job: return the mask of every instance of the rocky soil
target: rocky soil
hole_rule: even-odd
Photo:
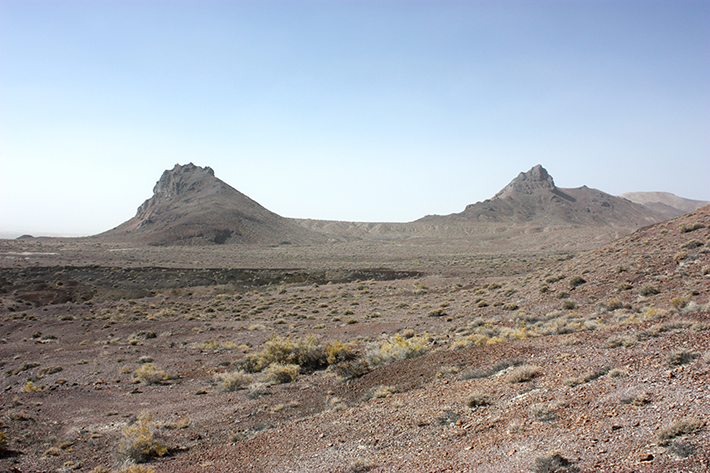
[[[706,207],[674,220],[646,228],[594,250],[577,254],[558,251],[481,252],[461,242],[423,242],[406,247],[393,242],[354,242],[320,246],[230,247],[136,247],[85,240],[22,239],[0,241],[0,394],[2,431],[6,438],[0,454],[0,471],[118,471],[136,461],[157,472],[304,471],[697,472],[710,471],[710,257],[710,208]],[[296,346],[304,356],[288,358]],[[149,448],[140,455],[139,439]]]

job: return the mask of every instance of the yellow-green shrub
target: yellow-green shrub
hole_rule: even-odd
[[[168,448],[154,437],[157,430],[157,426],[153,420],[153,416],[144,411],[138,417],[136,422],[125,427],[122,432],[123,438],[119,444],[119,453],[129,458],[138,463],[142,463],[148,461],[154,457],[162,457],[168,453]]]
[[[295,364],[283,364],[275,363],[270,365],[264,372],[264,381],[273,384],[282,384],[296,381],[299,375],[300,367]]]
[[[146,363],[134,371],[133,377],[138,380],[143,384],[149,385],[152,384],[159,384],[168,379],[170,377],[163,370],[158,368],[152,363]]]
[[[431,338],[428,334],[424,334],[407,339],[398,334],[375,345],[371,345],[368,349],[366,357],[370,366],[378,366],[423,355],[428,352],[428,348]]]
[[[220,390],[227,392],[235,391],[242,388],[250,382],[251,380],[244,371],[235,371],[237,372],[219,373],[215,375],[215,379],[219,382]]]

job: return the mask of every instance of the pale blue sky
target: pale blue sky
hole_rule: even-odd
[[[668,191],[687,198],[710,200],[710,4],[706,1],[311,1],[64,1],[0,0],[0,233],[86,235],[108,230],[133,216],[165,169],[190,162],[213,168],[218,177],[271,210],[287,217],[364,221],[411,221],[428,214],[449,214],[492,196],[520,172],[542,163],[562,188],[586,185],[614,194],[632,191]]]

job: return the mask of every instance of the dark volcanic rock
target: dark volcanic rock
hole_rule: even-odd
[[[158,245],[228,244],[233,243],[260,244],[312,243],[324,241],[324,237],[268,210],[214,176],[214,171],[208,167],[201,168],[191,163],[183,166],[177,164],[172,170],[166,170],[154,187],[153,196],[139,207],[136,216],[113,230],[103,233],[98,237]]]
[[[458,222],[505,223],[512,225],[530,223],[548,226],[569,226],[636,228],[666,220],[665,216],[651,209],[624,199],[585,186],[571,189],[558,188],[549,174],[541,165],[537,165],[527,172],[521,173],[491,199],[466,206],[463,212],[446,216],[429,216],[419,221],[432,222],[439,220],[443,223]]]

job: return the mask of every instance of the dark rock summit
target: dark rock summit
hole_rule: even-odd
[[[463,212],[446,216],[429,216],[419,221],[431,222],[440,219],[442,223],[465,222],[521,224],[530,223],[548,226],[571,225],[593,227],[613,227],[636,228],[665,220],[664,216],[654,210],[621,198],[585,186],[571,189],[558,188],[549,174],[541,165],[536,165],[527,172],[522,172],[491,199],[466,206]]]
[[[512,193],[525,194],[530,195],[540,190],[547,191],[552,191],[556,189],[553,178],[548,173],[539,163],[527,172],[522,172],[505,187],[494,196],[494,198],[502,198]]]

